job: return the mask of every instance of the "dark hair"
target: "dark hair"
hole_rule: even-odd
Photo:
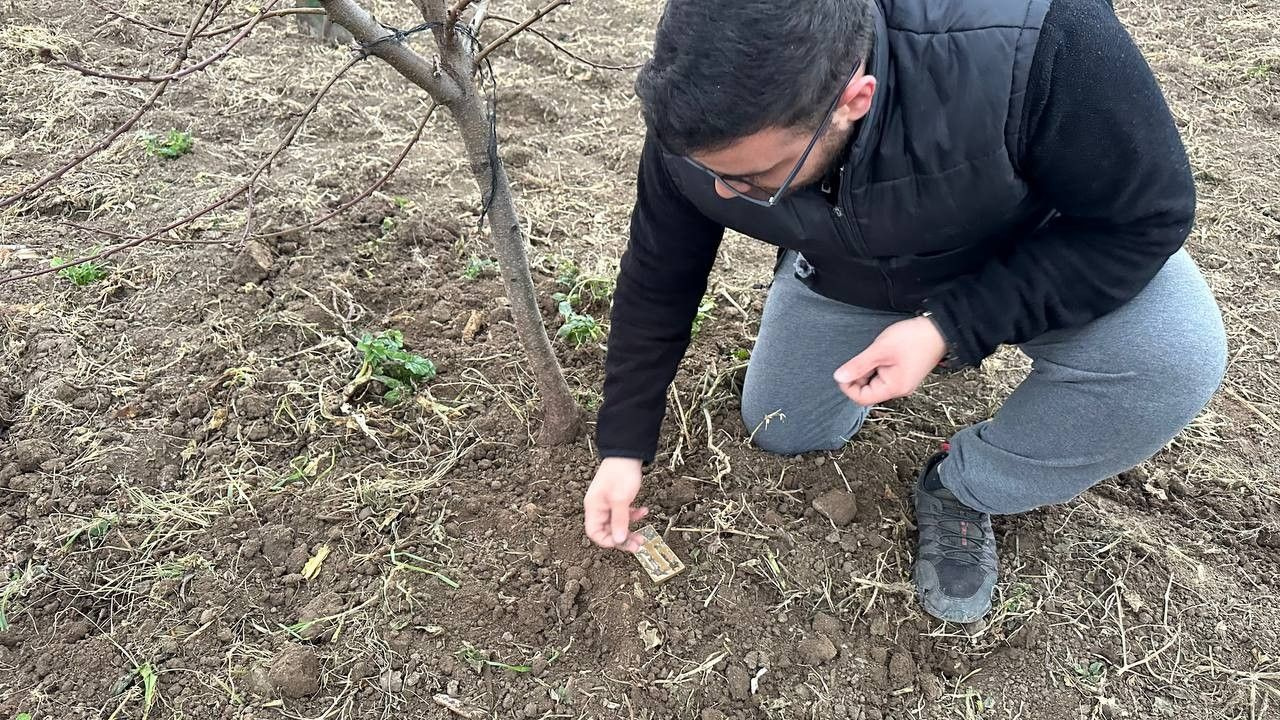
[[[658,26],[653,57],[642,69],[635,83],[647,125],[667,151],[679,154],[716,149],[768,127],[815,129],[853,66],[869,55],[874,31],[870,0],[805,0],[797,3],[774,0],[669,0]]]

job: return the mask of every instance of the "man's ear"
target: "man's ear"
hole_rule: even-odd
[[[869,112],[878,84],[877,79],[873,76],[864,74],[856,77],[847,85],[839,101],[832,120],[842,125],[851,124],[861,119]]]

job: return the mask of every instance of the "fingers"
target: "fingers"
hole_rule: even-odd
[[[615,547],[611,534],[609,506],[594,506],[588,504],[584,507],[585,513],[585,531],[588,537],[597,545],[604,548],[610,548]]]
[[[630,526],[632,510],[628,501],[614,503],[611,509],[611,536],[614,546],[622,547],[626,545],[630,537]]]
[[[834,373],[834,380],[842,386],[856,384],[860,381],[865,380],[875,371],[880,361],[878,349],[873,345],[838,368]]]
[[[896,387],[894,383],[882,374],[878,374],[861,387],[851,389],[847,393],[854,402],[864,407],[870,407],[907,394]]]

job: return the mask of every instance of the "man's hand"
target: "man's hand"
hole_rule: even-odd
[[[947,349],[945,340],[933,321],[926,317],[918,317],[895,323],[884,330],[867,349],[836,370],[834,377],[841,389],[851,400],[866,407],[911,394],[946,355]]]
[[[630,532],[630,525],[648,515],[648,508],[633,508],[632,504],[640,488],[642,479],[642,462],[637,459],[612,457],[602,461],[584,499],[585,523],[586,534],[594,543],[604,548],[617,548],[632,552],[638,551],[642,544],[642,538]]]

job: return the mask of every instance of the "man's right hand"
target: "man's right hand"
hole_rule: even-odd
[[[647,508],[633,508],[632,504],[641,486],[643,463],[638,459],[611,457],[602,461],[584,499],[585,523],[586,534],[596,544],[604,548],[615,548],[635,552],[642,546],[642,538],[630,530],[631,523],[639,521],[649,513]]]

